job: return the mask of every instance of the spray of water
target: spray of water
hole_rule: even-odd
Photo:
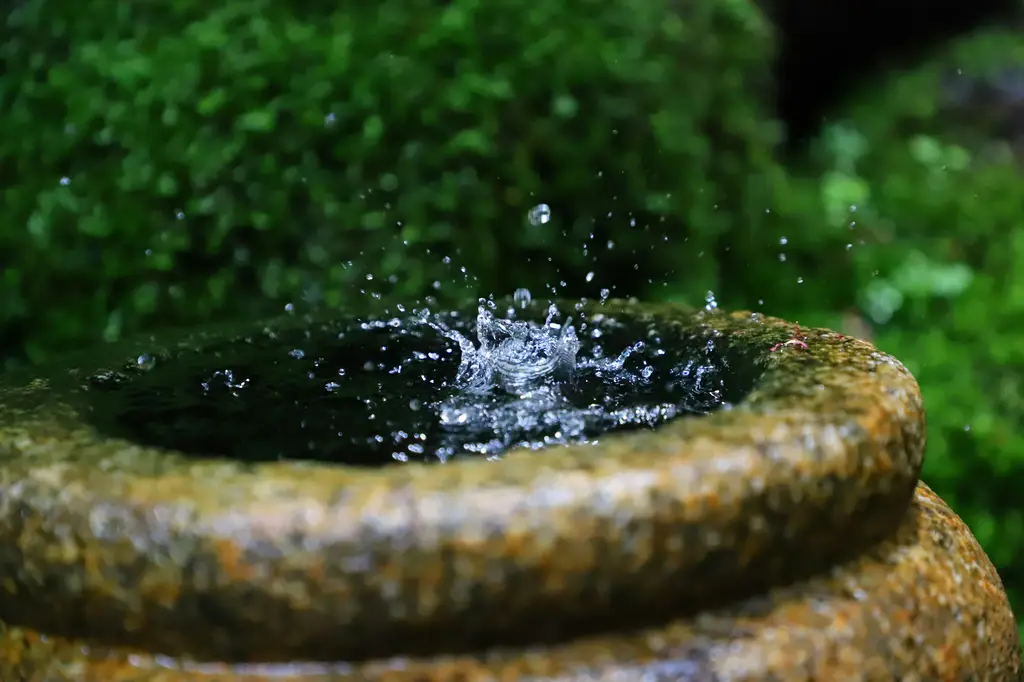
[[[460,358],[453,394],[433,405],[441,424],[464,442],[466,433],[489,434],[487,438],[468,447],[470,451],[494,456],[515,446],[537,448],[559,442],[581,442],[585,431],[596,426],[659,421],[670,416],[662,413],[672,406],[620,410],[597,404],[578,405],[572,399],[579,373],[584,370],[593,379],[620,385],[637,385],[651,380],[652,368],[646,365],[636,374],[625,369],[628,358],[646,346],[641,340],[608,359],[601,350],[592,357],[578,358],[581,345],[571,318],[557,322],[560,312],[555,304],[550,305],[543,323],[515,319],[516,309],[510,306],[506,319],[496,316],[497,304],[481,298],[476,319],[476,342],[424,310],[419,312],[419,320],[459,346]],[[517,290],[513,299],[522,309],[529,305],[532,296],[526,289]],[[443,460],[454,451],[437,453]],[[652,414],[639,414],[638,411],[651,410]]]
[[[678,368],[655,370],[648,360],[664,354],[657,339],[635,340],[617,348],[608,348],[603,334],[610,332],[617,322],[598,314],[587,319],[582,306],[577,306],[577,318],[563,317],[552,303],[543,322],[516,318],[524,310],[533,308],[534,298],[529,289],[516,289],[509,309],[500,312],[495,301],[481,298],[472,330],[441,315],[436,297],[423,299],[423,309],[408,317],[405,306],[397,305],[397,316],[363,322],[361,331],[384,330],[399,336],[424,325],[451,342],[459,364],[453,381],[438,386],[437,400],[414,400],[417,415],[431,414],[450,439],[430,452],[442,461],[458,453],[474,453],[497,457],[515,447],[538,448],[587,440],[588,436],[627,426],[654,426],[686,410],[676,401],[631,400],[629,395],[647,395],[646,390],[655,385],[669,392],[680,386],[698,386],[700,377],[674,374]],[[429,374],[428,365],[447,362],[443,354],[413,351],[387,374]],[[549,227],[554,223],[552,208],[542,202],[527,213],[529,229]],[[453,273],[453,285],[468,284],[476,278],[463,266]],[[326,386],[332,394],[344,393],[344,381],[334,376]],[[554,298],[567,283],[557,282],[545,287]],[[599,301],[605,303],[613,292],[601,287]],[[382,300],[379,292],[362,290],[376,300]],[[444,256],[441,262],[454,267],[452,257]],[[589,241],[584,247],[584,256],[592,257]],[[395,458],[405,461],[407,453],[395,451]],[[596,273],[589,272],[585,282],[592,283]],[[442,282],[434,282],[434,289],[441,293]],[[616,245],[609,240],[604,247],[612,250]],[[369,274],[366,282],[379,282]],[[708,308],[715,306],[709,293]],[[398,430],[405,442],[405,430]]]

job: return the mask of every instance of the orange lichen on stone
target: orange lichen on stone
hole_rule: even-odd
[[[309,464],[204,461],[103,436],[85,422],[80,378],[128,353],[40,381],[0,383],[0,551],[5,596],[0,601],[0,678],[28,682],[270,682],[413,682],[765,680],[1018,680],[1021,644],[999,578],[966,527],[918,478],[926,442],[923,405],[915,380],[899,362],[865,343],[822,330],[800,329],[801,348],[770,349],[792,337],[792,325],[772,318],[619,302],[601,307],[601,313],[655,321],[667,336],[725,344],[762,372],[751,395],[731,409],[668,423],[656,430],[604,436],[597,444],[511,452],[501,463],[464,460],[437,467],[410,464],[373,471]],[[245,334],[268,333],[291,320],[259,325]],[[195,348],[214,338],[200,333]]]
[[[1004,593],[993,600],[987,586],[999,583],[997,574],[961,520],[922,483],[895,534],[856,559],[840,564],[823,574],[669,623],[661,628],[641,629],[628,634],[590,636],[574,642],[522,650],[498,650],[481,657],[456,655],[348,664],[183,665],[176,671],[154,656],[128,650],[108,652],[107,657],[82,655],[80,644],[49,637],[45,643],[31,631],[9,627],[0,637],[0,676],[32,682],[71,680],[78,682],[268,682],[285,679],[295,682],[475,682],[554,680],[562,682],[611,682],[619,680],[717,680],[739,682],[766,680],[1018,680],[1021,673],[1020,643]],[[25,669],[22,651],[44,648],[47,655],[27,658],[33,668]],[[59,677],[72,660],[79,677]],[[7,676],[21,670],[21,679]]]

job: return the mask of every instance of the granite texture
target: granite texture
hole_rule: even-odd
[[[529,650],[499,649],[483,656],[453,655],[430,658],[404,658],[350,665],[298,664],[227,665],[187,663],[130,651],[84,653],[80,643],[45,637],[15,626],[0,633],[0,672],[4,680],[102,682],[268,682],[285,679],[294,682],[554,682],[717,682],[813,680],[818,681],[1008,681],[1021,679],[1020,648],[1015,624],[997,574],[961,520],[925,485],[920,483],[896,533],[857,558],[809,579],[651,629],[620,636],[594,636],[566,644]]]
[[[80,413],[84,377],[134,356],[130,347],[42,378],[0,382],[0,620],[7,624],[0,642],[0,679],[7,680],[405,680],[1017,680],[1021,666],[1017,631],[996,574],[960,520],[917,482],[925,441],[924,413],[916,382],[899,362],[862,341],[765,317],[618,302],[591,312],[654,320],[667,336],[727,344],[764,369],[755,389],[739,406],[704,417],[678,419],[655,431],[603,437],[599,444],[514,452],[500,462],[462,461],[439,467],[414,464],[371,470],[298,463],[247,464],[193,458],[100,436]],[[219,334],[186,335],[169,345],[201,347]],[[254,326],[247,334],[269,333],[288,320]],[[345,665],[293,661],[348,661]]]

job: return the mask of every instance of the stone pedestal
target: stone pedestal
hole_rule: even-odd
[[[105,436],[89,423],[85,379],[99,371],[118,371],[139,349],[121,348],[90,362],[30,380],[8,377],[0,388],[0,679],[30,682],[341,681],[815,680],[1019,680],[1022,661],[1017,629],[997,574],[965,525],[918,479],[925,441],[924,414],[916,382],[899,362],[861,341],[752,314],[705,313],[677,307],[615,303],[601,312],[654,320],[666,335],[726,344],[763,372],[744,402],[708,416],[678,419],[654,431],[606,436],[599,444],[510,453],[502,462],[460,460],[444,466],[405,465],[373,470],[291,463],[254,464],[194,458]],[[227,337],[206,333],[183,337],[156,353],[164,362]],[[271,333],[281,321],[243,330],[238,335]]]

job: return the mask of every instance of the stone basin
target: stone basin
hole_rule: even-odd
[[[434,466],[414,463],[374,468],[297,461],[257,462],[195,456],[109,434],[91,420],[89,378],[104,372],[145,373],[136,360],[144,352],[167,364],[186,354],[212,354],[241,339],[272,338],[299,324],[328,328],[331,321],[285,318],[243,329],[208,330],[105,349],[32,377],[9,376],[0,384],[0,679],[39,682],[437,681],[920,680],[1019,680],[1022,668],[1017,627],[995,570],[965,525],[918,477],[925,445],[925,417],[917,383],[901,363],[863,341],[750,313],[728,313],[632,302],[607,302],[589,312],[655,324],[665,337],[692,345],[715,344],[752,375],[751,391],[728,409],[674,419],[655,429],[606,434],[596,443],[512,451],[500,461],[466,458]]]

